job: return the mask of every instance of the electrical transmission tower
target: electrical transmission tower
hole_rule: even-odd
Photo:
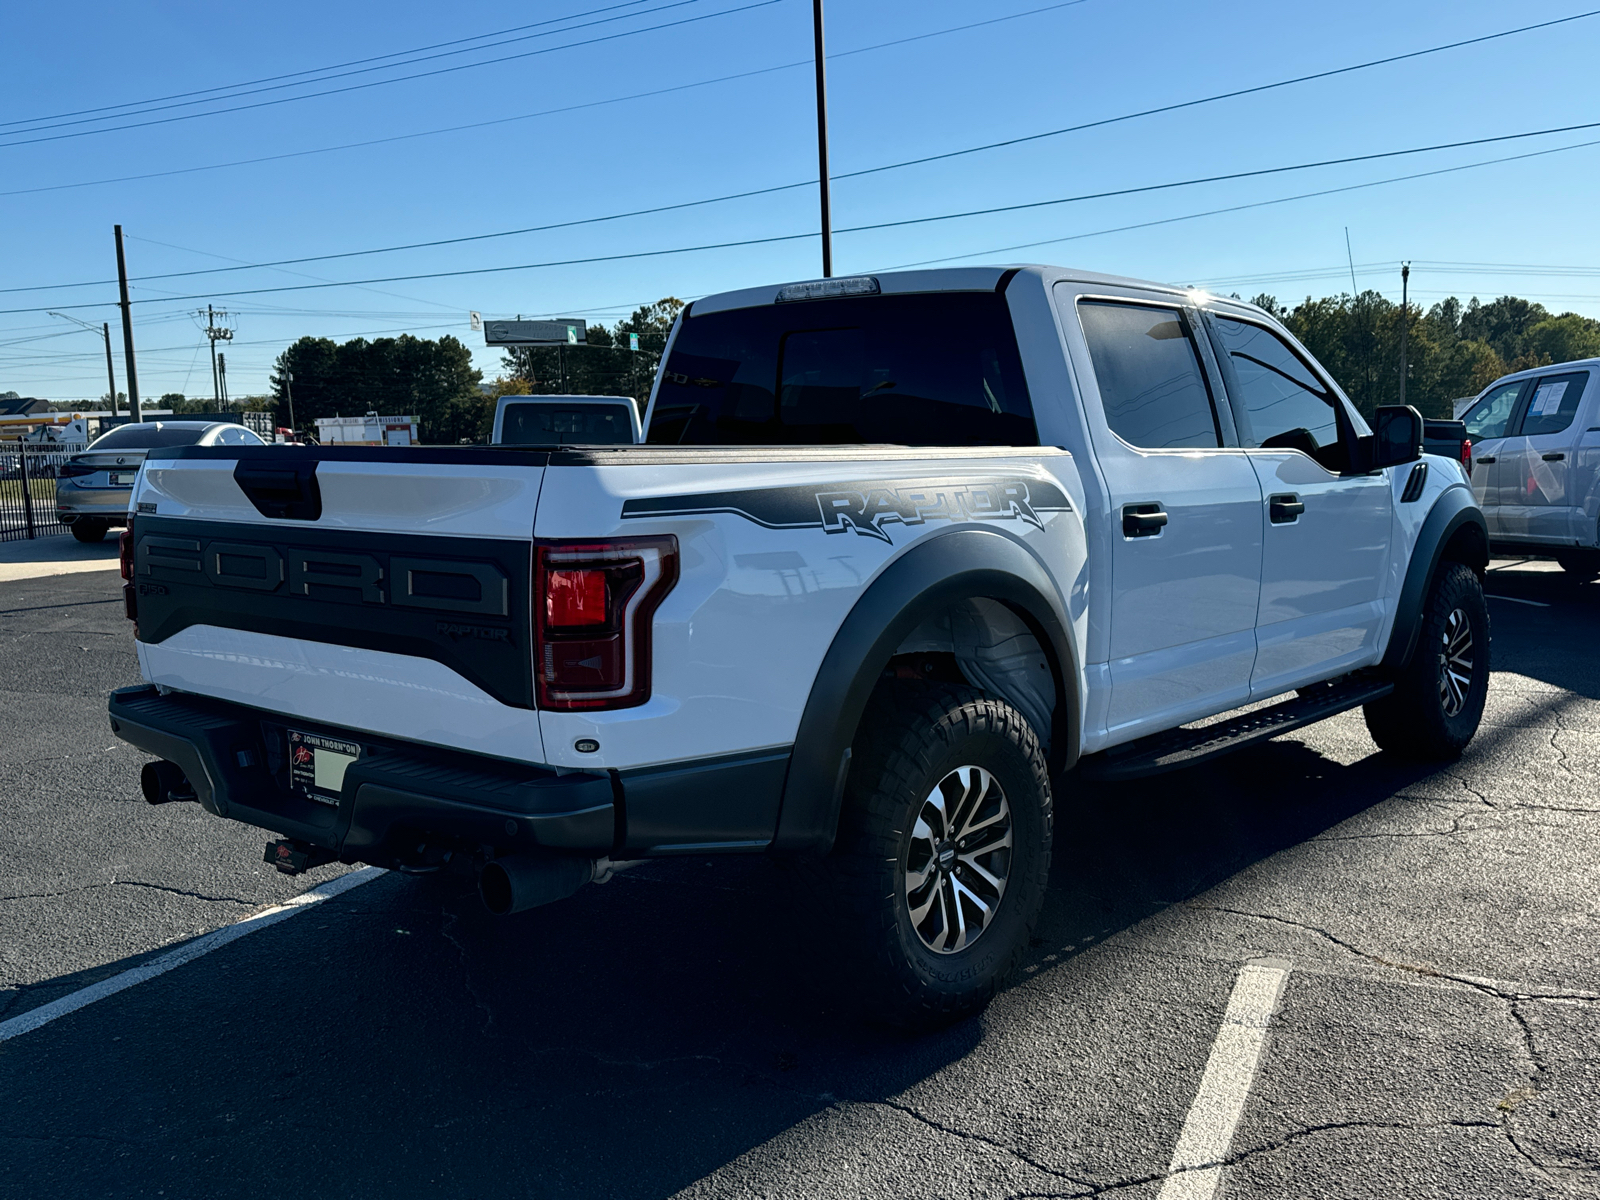
[[[230,315],[224,310],[218,310],[209,305],[202,315],[206,318],[205,334],[209,339],[212,359],[214,390],[214,401],[218,412],[222,410],[224,393],[218,364],[217,341],[231,341],[234,335],[234,330],[226,324]]]

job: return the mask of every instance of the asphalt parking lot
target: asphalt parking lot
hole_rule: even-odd
[[[1045,917],[1026,973],[981,1018],[914,1040],[861,1025],[828,984],[829,949],[791,898],[785,873],[765,858],[651,864],[548,908],[496,922],[463,887],[388,874],[0,1045],[0,1196],[989,1197],[1223,1195],[1230,1197],[1600,1197],[1600,584],[1575,585],[1545,564],[1498,564],[1490,580],[1495,666],[1484,729],[1459,763],[1426,769],[1380,755],[1353,713],[1202,768],[1112,789],[1068,785],[1058,796],[1057,854]],[[338,867],[288,879],[260,862],[265,835],[180,804],[152,808],[137,797],[140,755],[108,734],[104,694],[138,677],[114,571],[0,582],[0,1023],[23,1015],[339,875]],[[1269,1021],[1241,1022],[1260,1052],[1219,1173],[1182,1160],[1196,1097],[1227,1072],[1208,1071],[1242,977],[1265,961],[1281,989]]]

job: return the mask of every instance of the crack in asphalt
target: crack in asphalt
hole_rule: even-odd
[[[892,1100],[876,1100],[845,1102],[882,1107],[900,1113],[940,1133],[989,1146],[1045,1174],[1062,1179],[1084,1190],[1072,1194],[1078,1196],[1094,1195],[1094,1184],[1060,1169],[1051,1167],[1017,1149],[1002,1142],[984,1135],[948,1126],[905,1105]]]
[[[1389,832],[1346,834],[1323,834],[1309,840],[1315,842],[1416,838],[1450,837],[1458,833],[1468,833],[1480,831],[1477,825],[1464,830],[1461,824],[1462,818],[1453,818],[1451,829],[1445,830],[1431,830],[1404,832]]]
[[[1399,1122],[1355,1121],[1307,1125],[1273,1141],[1231,1154],[1219,1160],[1141,1176],[1123,1178],[1107,1183],[1089,1186],[1088,1191],[1069,1193],[1045,1192],[1011,1193],[1006,1200],[1075,1200],[1106,1195],[1117,1191],[1146,1186],[1197,1171],[1233,1167],[1257,1157],[1274,1153],[1304,1139],[1328,1133],[1362,1129],[1420,1131],[1454,1128],[1483,1128],[1503,1131],[1503,1127],[1496,1121],[1451,1120],[1436,1122]]]
[[[455,936],[453,929],[460,919],[459,915],[441,906],[440,912],[441,918],[440,935],[455,948],[461,961],[464,989],[472,999],[476,1007],[484,1013],[484,1023],[481,1033],[488,1038],[494,1025],[493,1012],[486,999],[479,994],[472,984],[470,958],[468,948]]]
[[[1534,1030],[1517,1004],[1531,1002],[1600,1003],[1600,993],[1542,993],[1511,990],[1490,979],[1455,974],[1430,967],[1393,960],[1362,949],[1319,926],[1274,915],[1192,903],[1188,907],[1288,925],[1314,933],[1355,956],[1387,968],[1455,982],[1501,1001],[1516,1027],[1532,1070],[1527,1072],[1530,1098],[1544,1092],[1550,1071],[1538,1046]],[[1486,1123],[1501,1131],[1512,1148],[1531,1165],[1553,1179],[1560,1172],[1578,1169],[1552,1166],[1543,1162],[1517,1142],[1510,1124],[1516,1115],[1516,1105],[1506,1109],[1505,1119]],[[1450,1122],[1449,1124],[1482,1124],[1477,1122]]]
[[[114,880],[103,883],[91,884],[50,892],[28,893],[0,896],[0,902],[34,899],[56,898],[115,887],[134,887],[183,896],[211,903],[230,903],[252,908],[261,906],[262,902],[231,896],[215,896],[180,888],[134,880]]]
[[[1535,992],[1512,990],[1489,978],[1455,974],[1432,967],[1395,960],[1362,949],[1322,927],[1286,917],[1188,901],[1186,907],[1194,910],[1215,912],[1286,925],[1314,933],[1353,955],[1391,969],[1456,982],[1507,1002],[1522,1001],[1549,1001],[1600,1002],[1600,993],[1574,989],[1552,992]]]

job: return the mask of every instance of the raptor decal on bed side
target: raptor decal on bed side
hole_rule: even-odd
[[[830,534],[847,532],[892,542],[885,525],[919,526],[930,520],[970,521],[1019,520],[1042,530],[1042,514],[1072,510],[1069,499],[1055,484],[1035,479],[988,477],[860,481],[631,499],[624,503],[621,514],[624,519],[729,513],[771,529],[820,528]]]

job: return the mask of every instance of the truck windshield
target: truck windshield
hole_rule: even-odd
[[[803,301],[696,315],[684,319],[663,372],[646,441],[656,444],[707,445],[842,444],[956,445],[1038,445],[1032,408],[1006,303],[997,293],[947,292]]]
[[[518,403],[505,407],[500,444],[532,446],[631,444],[634,440],[632,424],[627,413],[620,405],[602,404],[558,404]]]

